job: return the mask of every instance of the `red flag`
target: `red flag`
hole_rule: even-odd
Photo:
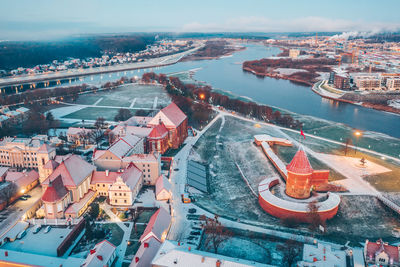
[[[306,137],[302,129],[301,128],[300,135],[301,135],[305,138],[303,139],[306,139]]]

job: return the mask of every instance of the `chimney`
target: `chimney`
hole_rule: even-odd
[[[149,243],[145,242],[144,244],[144,248],[148,248],[149,247]]]
[[[108,178],[109,174],[109,170],[106,170],[105,173],[105,174]]]
[[[95,249],[91,249],[90,252],[90,254],[93,254],[97,251]]]
[[[135,257],[135,263],[138,263],[139,261],[139,257]]]
[[[191,251],[191,246],[189,246],[188,249],[188,251]]]

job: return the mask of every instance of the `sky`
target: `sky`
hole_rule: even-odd
[[[79,34],[135,32],[281,32],[348,31],[378,32],[384,30],[394,31],[400,29],[400,19],[398,12],[400,5],[400,0],[264,0],[126,0],[0,0],[0,40],[39,40],[56,38]]]

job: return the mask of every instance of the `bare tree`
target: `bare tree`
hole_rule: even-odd
[[[223,242],[227,240],[233,236],[233,233],[224,227],[218,220],[218,215],[215,215],[214,218],[209,218],[204,215],[203,215],[198,218],[202,221],[201,225],[203,229],[206,236],[205,245],[205,246],[209,248],[213,248],[215,254],[216,253],[217,253],[220,246]]]
[[[95,122],[94,125],[96,129],[104,129],[106,125],[105,120],[105,118],[103,117],[98,117]]]
[[[310,224],[310,229],[313,231],[318,230],[318,229],[320,225],[324,227],[324,233],[325,231],[325,222],[320,216],[319,212],[319,208],[317,204],[319,202],[315,201],[313,201],[308,204],[308,212],[307,216]]]
[[[299,257],[301,253],[301,244],[295,240],[289,239],[283,244],[281,244],[277,245],[277,249],[283,253],[282,264],[282,266],[292,267],[292,266],[295,262],[297,257]]]
[[[8,186],[3,188],[0,192],[0,199],[7,204],[5,205],[8,206],[12,197],[14,197],[17,193],[18,188],[16,184],[12,182],[10,182]]]
[[[104,136],[104,130],[100,129],[93,129],[93,130],[89,132],[89,140],[93,143],[95,143],[98,148],[100,143],[103,140]]]
[[[352,143],[353,143],[351,138],[347,138],[346,141],[344,151],[344,153],[346,156],[350,145],[352,145]]]

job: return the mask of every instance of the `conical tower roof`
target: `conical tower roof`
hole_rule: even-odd
[[[307,156],[305,152],[301,146],[298,151],[296,153],[291,162],[286,167],[288,171],[299,174],[310,174],[314,171],[313,170],[310,164]]]

